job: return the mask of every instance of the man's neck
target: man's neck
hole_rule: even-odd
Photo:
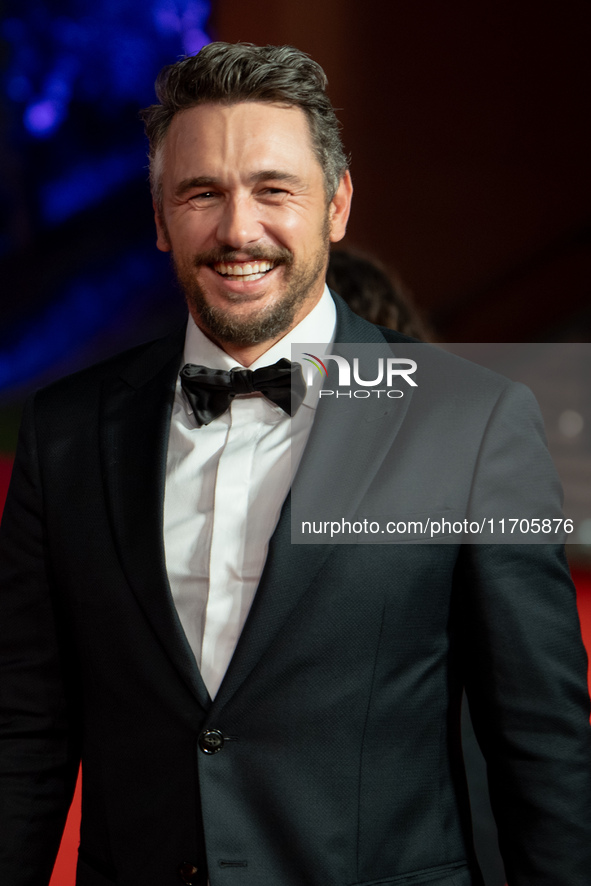
[[[221,348],[241,366],[248,367],[253,363],[268,350],[288,332],[286,332],[274,339],[249,346],[242,346],[217,340],[210,335],[207,329],[200,327],[203,333],[212,341]]]

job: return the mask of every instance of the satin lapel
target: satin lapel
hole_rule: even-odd
[[[152,349],[146,350],[120,377],[105,385],[101,426],[104,478],[110,509],[113,531],[121,562],[129,583],[156,635],[174,664],[201,704],[207,708],[211,703],[175,609],[166,572],[162,528],[167,445],[174,391],[182,354],[182,337],[175,336],[155,344]]]
[[[308,514],[318,513],[314,508],[321,505],[328,489],[334,497],[331,506],[342,509],[339,513],[346,518],[359,503],[387,453],[401,425],[410,400],[409,396],[403,401],[377,401],[369,407],[363,428],[351,434],[351,411],[327,400],[319,408],[293,487],[293,492],[286,500],[275,532],[270,542],[268,556],[255,599],[229,667],[215,700],[212,715],[226,704],[252,672],[278,635],[289,617],[336,546],[317,544],[292,544],[291,522],[294,500],[299,513],[303,501]],[[385,339],[378,328],[357,318],[337,296],[337,342],[385,344]],[[352,465],[359,465],[355,485],[347,484],[346,500],[339,479],[344,469],[350,472]],[[318,485],[319,463],[323,466],[323,483]]]

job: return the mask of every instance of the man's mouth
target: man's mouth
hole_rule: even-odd
[[[229,280],[255,281],[263,277],[276,266],[277,262],[268,260],[253,261],[236,263],[232,263],[216,262],[211,266],[215,272]]]

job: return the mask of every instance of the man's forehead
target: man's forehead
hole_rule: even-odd
[[[265,139],[283,139],[293,143],[305,142],[312,148],[312,142],[309,122],[306,114],[299,106],[280,103],[253,101],[230,103],[203,103],[177,112],[171,122],[167,142],[175,142],[186,139],[192,140],[197,139],[205,145],[216,138],[234,135],[238,138],[256,140],[263,144]]]
[[[313,144],[307,116],[301,108],[291,105],[250,101],[230,104],[205,103],[178,112],[173,119],[164,146],[166,166],[192,166],[191,174],[216,177],[216,169],[222,169],[228,159],[242,167],[244,173],[251,177],[269,170],[276,170],[286,176],[293,174],[298,175],[298,168],[311,162],[320,167]],[[199,169],[203,160],[207,168]]]

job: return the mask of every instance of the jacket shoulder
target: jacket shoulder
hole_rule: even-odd
[[[166,363],[173,359],[179,359],[182,352],[185,329],[183,327],[164,337],[140,344],[55,381],[35,392],[32,398],[38,403],[54,404],[65,399],[76,399],[80,397],[89,397],[101,387],[104,382],[114,381],[120,378],[135,388],[147,381],[163,368]]]

